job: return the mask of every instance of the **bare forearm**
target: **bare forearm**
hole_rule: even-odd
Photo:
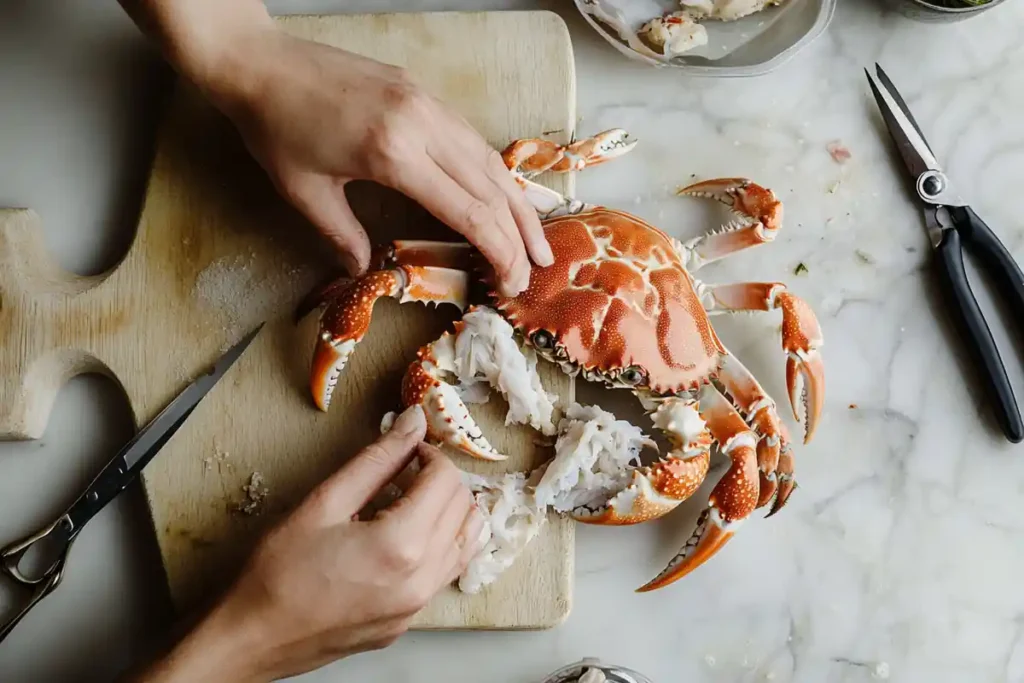
[[[253,87],[259,76],[251,67],[260,38],[275,26],[261,0],[117,0],[141,31],[158,45],[164,56],[177,71],[215,99],[230,99]]]
[[[122,683],[190,683],[194,681],[217,681],[221,683],[262,683],[270,678],[258,676],[260,648],[251,622],[242,615],[233,613],[232,607],[221,604],[195,622],[181,625],[180,630],[166,648],[123,677]]]

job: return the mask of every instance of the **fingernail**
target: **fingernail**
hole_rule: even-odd
[[[538,253],[536,256],[536,261],[539,266],[546,267],[552,265],[554,262],[554,256],[549,244],[546,239],[540,242],[537,249]]]
[[[421,406],[417,404],[405,410],[395,421],[391,430],[401,436],[406,436],[423,430],[426,425],[425,415]]]

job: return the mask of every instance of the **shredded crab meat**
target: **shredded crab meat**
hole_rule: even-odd
[[[528,481],[523,473],[486,477],[464,472],[464,482],[474,494],[477,507],[481,511],[484,522],[479,540],[480,548],[458,580],[459,589],[465,593],[474,594],[493,581],[512,565],[538,533],[546,522],[546,512],[539,507],[527,487]]]
[[[632,476],[630,466],[639,464],[639,454],[644,446],[657,447],[637,427],[596,406],[584,406],[573,403],[559,423],[554,457],[527,476],[521,473],[487,477],[463,473],[485,520],[481,547],[459,579],[459,589],[467,593],[475,593],[495,580],[514,563],[543,527],[550,509],[561,514],[582,507],[599,507],[629,484]]]
[[[443,369],[453,371],[459,382],[455,389],[465,403],[485,403],[489,398],[489,386],[499,390],[510,406],[505,424],[527,424],[546,435],[553,435],[557,431],[552,418],[558,396],[545,391],[537,371],[537,356],[531,348],[521,349],[515,340],[513,327],[501,316],[491,309],[480,307],[465,314],[462,319],[464,326],[455,339],[451,366]]]
[[[551,507],[557,512],[568,512],[581,507],[594,508],[599,507],[629,484],[632,479],[631,467],[640,466],[639,455],[644,447],[656,448],[656,444],[639,429],[627,421],[617,419],[613,414],[598,407],[572,404],[559,424],[559,436],[555,445],[555,456],[547,466],[535,493],[538,504]]]

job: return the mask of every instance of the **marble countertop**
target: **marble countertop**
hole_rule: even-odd
[[[873,0],[843,0],[828,31],[778,71],[752,80],[691,79],[628,61],[594,35],[569,3],[515,1],[331,2],[269,2],[275,12],[554,8],[568,23],[576,52],[581,136],[621,125],[642,141],[632,155],[579,176],[578,195],[635,211],[683,237],[713,227],[672,189],[696,176],[743,175],[774,188],[785,203],[785,226],[774,244],[708,268],[709,281],[782,279],[816,308],[824,330],[828,396],[817,438],[796,451],[799,488],[782,515],[752,522],[705,568],[658,594],[634,594],[686,539],[695,506],[654,524],[627,530],[578,528],[576,601],[568,621],[555,630],[527,633],[410,633],[389,649],[343,661],[301,678],[307,681],[405,681],[411,683],[533,683],[563,664],[594,655],[642,671],[658,683],[785,681],[832,683],[880,680],[973,683],[1024,680],[1024,543],[1024,520],[1024,448],[1002,440],[966,371],[930,280],[928,241],[869,92],[863,68],[880,61],[902,90],[936,152],[969,201],[1024,263],[1024,218],[1017,211],[1024,164],[1024,46],[1019,39],[1024,3],[1011,3],[959,25],[921,25],[884,12]],[[130,236],[155,119],[153,55],[114,2],[37,0],[3,4],[0,20],[0,205],[30,205],[42,215],[53,256],[71,271],[94,274],[114,264]],[[77,541],[65,581],[0,649],[0,679],[13,682],[110,680],[165,628],[166,601],[155,546],[145,526],[142,497],[135,489],[100,514]],[[79,377],[61,393],[44,439],[0,445],[0,540],[14,537],[50,518],[130,434],[128,411],[111,384]],[[720,322],[721,335],[785,408],[785,372],[774,314]],[[998,316],[989,315],[1015,390],[1022,395],[1024,369]],[[826,147],[840,140],[853,155],[844,165],[834,162]],[[975,288],[986,312],[995,310],[985,287]]]

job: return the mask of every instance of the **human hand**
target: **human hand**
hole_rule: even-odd
[[[336,246],[351,276],[365,272],[371,257],[371,241],[349,205],[343,188],[352,180],[371,180],[404,193],[475,245],[494,267],[501,291],[511,297],[527,287],[531,260],[544,267],[554,260],[535,211],[513,179],[500,156],[463,118],[416,85],[404,70],[329,46],[293,37],[275,28],[261,33],[258,46],[250,37],[247,68],[260,75],[246,80],[250,85],[239,95],[237,82],[212,89],[212,96],[238,127],[250,151],[265,169],[279,191]]]
[[[483,522],[458,471],[447,456],[423,442],[425,421],[421,407],[415,405],[400,416],[387,434],[355,456],[307,497],[289,516],[262,539],[235,583],[196,628],[168,655],[135,681],[148,683],[201,680],[233,681],[266,681],[297,675],[353,654],[386,647],[406,631],[412,618],[440,588],[458,578],[476,551]],[[357,514],[418,455],[421,467],[403,496],[367,521],[359,521]]]

